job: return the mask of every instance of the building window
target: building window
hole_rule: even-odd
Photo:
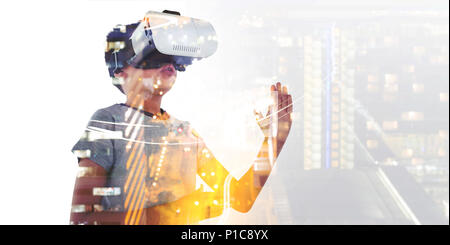
[[[333,86],[332,92],[335,93],[339,93],[339,87],[335,86],[334,88]]]
[[[439,148],[438,152],[438,156],[443,157],[447,156],[447,150],[445,148],[441,147],[442,148]]]
[[[393,82],[386,82],[384,85],[384,90],[387,92],[391,93],[398,92],[398,84]]]
[[[339,165],[339,161],[335,160],[333,160],[332,163],[332,167],[338,167]]]
[[[337,123],[333,123],[332,126],[332,130],[338,130],[339,128],[339,124]]]
[[[369,83],[373,83],[377,82],[377,79],[375,75],[368,75],[368,81]]]
[[[388,102],[394,102],[396,100],[396,96],[394,94],[390,93],[383,93],[383,101]]]
[[[420,158],[412,158],[411,160],[411,164],[415,165],[422,164],[424,163],[424,159]]]
[[[368,121],[367,120],[366,125],[367,130],[372,131],[370,130],[375,130],[376,128],[376,122],[374,121]]]
[[[440,93],[439,96],[441,102],[448,102],[449,100],[449,94],[447,93]]]
[[[401,154],[402,156],[403,157],[408,158],[412,157],[414,152],[413,149],[407,148],[408,149],[404,149]]]
[[[402,120],[411,121],[419,121],[424,119],[424,114],[421,112],[410,111],[408,112],[403,112],[401,115]]]
[[[424,84],[418,83],[414,83],[412,86],[413,92],[416,93],[422,93],[424,90]]]
[[[367,87],[367,91],[372,92],[378,92],[379,88],[378,90],[378,86],[372,84],[368,84]]]
[[[335,159],[339,157],[339,153],[336,151],[332,151],[331,156],[331,157]]]
[[[337,105],[333,105],[332,110],[333,112],[338,113],[339,111],[339,106]]]
[[[414,54],[419,56],[425,54],[425,47],[421,46],[414,46],[413,48],[413,52]]]
[[[439,137],[444,138],[442,139],[447,139],[448,137],[448,131],[446,130],[439,130],[438,133]]]
[[[382,126],[384,130],[394,130],[398,129],[398,121],[383,121]]]
[[[332,143],[331,148],[334,149],[338,149],[339,148],[339,144],[337,143]]]
[[[378,141],[376,140],[368,140],[367,139],[366,144],[369,149],[374,149],[378,147]]]
[[[387,84],[391,84],[399,82],[398,81],[398,79],[397,75],[393,74],[385,74],[385,81]]]
[[[339,134],[337,133],[332,133],[331,136],[332,140],[338,140],[339,138]]]

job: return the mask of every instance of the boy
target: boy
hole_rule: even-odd
[[[270,164],[266,164],[266,168],[257,170],[252,166],[241,179],[237,180],[217,161],[196,132],[191,128],[189,123],[174,118],[161,108],[162,97],[172,88],[176,80],[177,71],[183,71],[190,63],[187,57],[165,55],[156,51],[131,62],[132,57],[136,57],[130,38],[139,26],[139,22],[114,29],[108,36],[105,57],[111,75],[115,81],[122,81],[115,84],[126,96],[126,102],[98,110],[91,118],[84,134],[71,150],[78,156],[80,170],[77,176],[74,192],[70,224],[194,224],[201,220],[219,216],[227,206],[241,212],[248,212],[263,186],[271,170]],[[267,117],[278,116],[278,128],[276,137],[270,138],[266,135],[264,142],[258,155],[259,159],[267,159],[269,155],[278,156],[290,130],[291,124],[292,100],[286,88],[277,83],[270,88],[278,97],[278,111],[263,118],[261,114],[257,114],[258,122],[263,131],[267,133]],[[196,178],[197,174],[214,192],[205,192],[202,188],[196,189]]]

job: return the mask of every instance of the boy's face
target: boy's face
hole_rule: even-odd
[[[177,76],[177,72],[172,64],[168,63],[163,65],[159,68],[151,69],[140,69],[130,66],[126,67],[122,72],[116,75],[116,77],[121,77],[124,79],[124,83],[122,87],[127,97],[129,94],[138,95],[138,94],[143,95],[162,96],[170,90],[175,82]]]

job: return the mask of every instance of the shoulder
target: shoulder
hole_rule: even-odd
[[[129,107],[125,106],[122,104],[113,104],[113,105],[103,108],[97,109],[91,118],[91,119],[98,120],[104,120],[112,122],[119,120],[125,115],[128,110],[129,112]]]
[[[116,122],[114,114],[115,116],[120,110],[120,105],[113,105],[103,108],[97,109],[93,114],[90,119],[88,123],[88,126],[102,128],[112,130],[114,129],[114,123]]]
[[[110,106],[96,110],[94,114],[93,113],[93,117],[98,118],[109,119],[113,119],[113,117],[115,114],[119,114],[123,111],[127,109],[122,106],[123,105],[117,104],[115,104]]]

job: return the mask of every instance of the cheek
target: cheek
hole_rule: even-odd
[[[165,79],[162,83],[163,83],[165,87],[170,88],[173,86],[176,80],[176,76],[172,76],[170,77]]]
[[[154,69],[146,69],[145,71],[144,69],[141,75],[143,78],[152,78],[157,76],[158,72],[158,70]]]
[[[143,79],[142,80],[143,86],[151,90],[153,90],[153,88],[155,85],[156,84],[157,84],[154,80],[153,78],[145,78]]]

